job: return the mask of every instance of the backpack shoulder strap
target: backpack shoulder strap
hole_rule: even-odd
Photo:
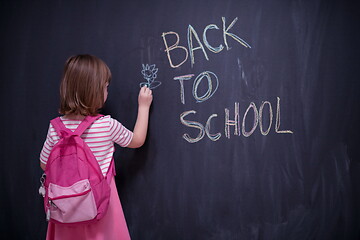
[[[86,129],[95,121],[104,115],[97,115],[95,116],[86,116],[83,121],[82,121],[74,132],[75,135],[81,136]]]
[[[72,133],[71,130],[67,129],[60,118],[61,117],[56,117],[58,118],[53,119],[50,121],[52,125],[56,131],[59,137],[62,137],[63,136],[63,132]]]

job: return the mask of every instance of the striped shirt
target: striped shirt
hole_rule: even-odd
[[[101,117],[97,120],[88,128],[84,132],[81,137],[91,150],[96,158],[99,164],[101,171],[105,177],[111,162],[115,150],[114,146],[114,142],[123,147],[125,147],[132,141],[133,133],[116,120],[107,115],[108,116]],[[40,154],[40,161],[44,164],[46,164],[50,153],[54,145],[58,142],[60,138],[51,123],[48,130],[47,137]],[[73,131],[78,127],[82,120],[71,120],[61,117],[61,119],[67,128]]]

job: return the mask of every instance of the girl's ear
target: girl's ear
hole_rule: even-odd
[[[108,95],[108,89],[109,83],[106,83],[105,87],[104,88],[104,94],[103,92],[104,97],[104,101],[103,102],[105,103],[107,99]]]

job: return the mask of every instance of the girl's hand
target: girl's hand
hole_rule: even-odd
[[[140,90],[138,98],[139,107],[147,107],[149,108],[152,102],[153,97],[152,95],[152,91],[148,88],[145,86],[140,89]]]

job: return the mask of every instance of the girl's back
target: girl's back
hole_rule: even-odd
[[[108,115],[100,118],[93,123],[81,136],[81,137],[91,149],[97,160],[104,176],[105,176],[107,172],[109,167],[115,150],[114,146],[114,142],[118,144],[123,147],[126,147],[132,141],[133,133],[126,128],[119,122]],[[50,152],[53,147],[60,139],[53,126],[50,124],[46,140],[43,148],[40,155],[40,159],[42,163],[46,165],[47,160],[49,156]],[[67,128],[73,131],[78,127],[82,120],[74,120],[61,117],[61,119]]]

